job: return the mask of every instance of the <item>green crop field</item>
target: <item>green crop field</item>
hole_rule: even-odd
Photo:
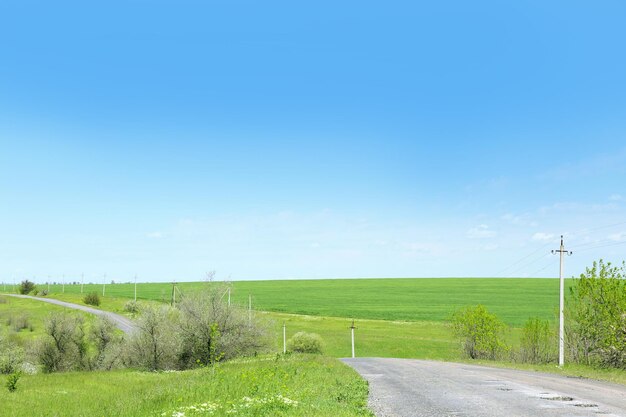
[[[233,281],[231,296],[234,303],[246,305],[251,295],[254,310],[321,316],[387,320],[418,321],[445,321],[454,310],[467,305],[483,304],[509,325],[519,328],[530,316],[555,321],[558,305],[558,279],[444,278],[390,279],[289,280],[267,281]],[[138,283],[137,288],[138,299],[170,302],[172,294],[172,283]],[[105,296],[132,298],[134,294],[134,284],[106,284]],[[177,295],[200,289],[206,283],[200,282],[176,283]],[[65,285],[65,294],[80,294],[81,285]],[[102,294],[102,284],[85,284],[84,292],[95,291]],[[52,285],[49,290],[55,297],[63,291],[61,285]]]

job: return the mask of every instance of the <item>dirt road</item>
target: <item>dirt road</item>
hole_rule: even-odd
[[[554,416],[565,417],[626,417],[626,386],[585,379],[571,378],[541,373],[493,368],[463,364],[416,360],[377,358],[359,358],[342,360],[359,372],[370,383],[370,405],[378,417],[427,417],[463,416],[468,417],[528,417],[533,416],[550,417]]]

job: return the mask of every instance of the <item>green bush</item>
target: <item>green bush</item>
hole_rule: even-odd
[[[622,263],[621,267],[613,267],[610,262],[600,261],[596,262],[575,280],[575,284],[571,290],[571,294],[566,311],[568,319],[566,336],[570,353],[572,360],[587,364],[598,364],[604,366],[626,369],[626,264]]]
[[[131,301],[126,302],[124,306],[124,311],[135,314],[139,312],[139,303],[133,300],[129,300]]]
[[[6,341],[0,341],[0,374],[9,374],[18,371],[24,359],[24,353],[23,349],[13,343]]]
[[[556,348],[557,341],[555,333],[551,330],[549,322],[538,318],[530,318],[525,324],[522,332],[520,354],[520,361],[530,363],[547,363],[555,361],[557,353]]]
[[[20,283],[19,289],[19,293],[25,295],[29,294],[35,290],[35,284],[29,280],[25,280]]]
[[[469,357],[473,359],[488,359],[495,360],[508,350],[508,347],[503,340],[503,334],[506,327],[494,314],[488,312],[484,305],[478,305],[471,307],[467,307],[454,313],[452,317],[452,326],[454,334],[461,341],[463,352]]]
[[[11,326],[15,332],[19,332],[24,329],[26,329],[32,326],[29,321],[29,316],[26,314],[21,314],[17,316],[12,315],[8,317],[7,321],[7,325]]]
[[[14,372],[7,377],[7,380],[5,385],[7,388],[9,392],[13,392],[17,390],[17,384],[22,373],[18,372]]]
[[[90,292],[84,296],[83,301],[86,304],[95,306],[99,306],[100,304],[100,297],[98,293],[96,292]]]
[[[323,353],[323,343],[322,339],[319,335],[314,333],[298,332],[293,337],[289,339],[287,346],[289,351],[293,352],[306,353],[314,353],[319,354]]]

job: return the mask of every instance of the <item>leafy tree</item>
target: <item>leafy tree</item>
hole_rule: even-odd
[[[452,319],[452,326],[454,334],[461,342],[464,354],[473,359],[495,359],[509,348],[503,340],[503,334],[506,327],[494,314],[488,312],[484,305],[480,305],[463,308],[453,314]]]
[[[589,364],[597,362],[601,365],[626,369],[626,263],[617,268],[609,262],[605,263],[602,259],[596,262],[576,279],[571,291],[571,299],[568,304],[568,317],[570,321],[568,328],[568,340],[572,357],[576,361]]]
[[[19,289],[19,293],[25,295],[26,295],[32,292],[35,288],[35,284],[29,280],[25,280],[20,283]]]

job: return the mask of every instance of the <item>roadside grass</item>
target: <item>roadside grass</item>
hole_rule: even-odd
[[[510,326],[519,327],[531,316],[555,322],[558,305],[558,279],[495,278],[388,278],[384,279],[348,279],[253,281],[236,281],[232,283],[231,302],[246,305],[250,294],[254,310],[319,316],[364,319],[439,322],[446,321],[452,312],[464,306],[483,304]],[[138,299],[170,302],[173,288],[172,283],[137,283]],[[106,284],[104,302],[116,303],[115,299],[126,300],[134,297],[134,285],[130,283]],[[81,285],[65,285],[65,293],[62,295],[62,285],[50,285],[50,295],[59,298],[78,294],[80,302]],[[175,285],[181,293],[198,290],[208,284],[204,282],[182,282]],[[94,291],[102,293],[102,284],[85,284],[83,293]],[[113,311],[123,312],[123,301],[118,309]],[[571,285],[572,280],[568,280],[567,285]]]
[[[198,370],[160,373],[131,371],[91,372],[25,375],[20,379],[17,392],[9,393],[6,389],[0,390],[2,414],[16,417],[45,416],[131,416],[135,417],[154,416],[172,417],[205,416],[333,416],[339,417],[373,416],[367,409],[367,384],[352,369],[335,359],[319,356],[286,355],[282,356],[234,361]]]
[[[626,373],[623,369],[593,367],[585,365],[573,364],[566,364],[562,367],[557,366],[557,364],[530,364],[507,361],[468,360],[462,362],[479,365],[503,368],[523,370],[547,373],[576,378],[592,379],[602,381],[606,381],[626,385]]]
[[[47,316],[54,312],[66,312],[73,315],[79,315],[83,317],[87,326],[94,321],[93,315],[42,302],[5,296],[0,296],[3,299],[0,302],[0,330],[12,340],[23,345],[26,341],[33,340],[44,334],[44,323]],[[13,323],[19,320],[25,320],[29,326],[17,332],[13,327]]]

